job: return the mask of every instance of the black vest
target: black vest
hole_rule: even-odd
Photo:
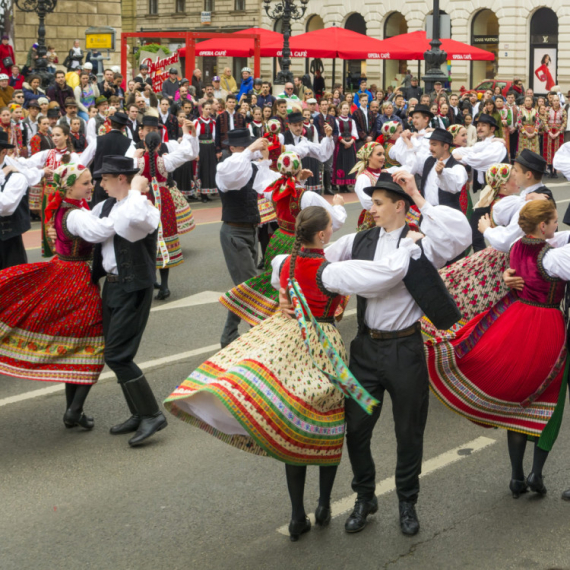
[[[220,196],[222,203],[222,222],[259,224],[261,220],[258,205],[258,193],[252,188],[257,174],[257,166],[252,164],[253,173],[247,184],[239,190],[231,190],[224,192],[220,192]]]
[[[4,241],[22,234],[31,229],[29,205],[27,191],[20,201],[14,213],[8,216],[0,216],[0,241]],[[3,192],[9,180],[13,173],[11,171],[6,177],[4,184],[0,188],[0,192]]]
[[[150,287],[154,284],[155,280],[157,249],[157,237],[158,229],[144,238],[135,242],[131,242],[117,235],[114,236],[114,247],[120,284],[126,292],[132,292]],[[96,284],[106,273],[103,267],[102,244],[97,244],[94,249],[93,258],[92,279]],[[116,202],[115,198],[108,198],[103,205],[100,219],[108,216]]]
[[[403,281],[408,291],[414,300],[426,315],[438,329],[447,330],[461,318],[461,314],[455,302],[446,287],[438,271],[425,255],[420,240],[418,244],[422,250],[421,256],[418,260],[410,259],[408,271]],[[371,229],[357,233],[353,242],[352,259],[366,260],[373,261],[380,234],[380,228],[376,227]],[[362,333],[365,325],[364,320],[367,303],[367,299],[357,295],[357,310],[358,332]],[[398,242],[408,234],[409,227],[406,223]]]
[[[284,133],[283,138],[284,136],[284,144],[287,145],[294,145],[296,144],[292,132],[288,130]],[[303,138],[302,135],[301,138]]]
[[[460,202],[460,192],[455,194],[438,189],[438,193],[439,205],[444,205],[461,211]],[[434,156],[429,156],[424,165],[421,180],[421,185],[420,192],[425,199],[425,186],[428,177],[437,160]],[[443,168],[451,168],[456,165],[461,164],[451,156]]]
[[[102,166],[104,158],[113,155],[120,155],[124,156],[131,145],[131,140],[121,132],[117,130],[113,130],[102,136],[97,137],[97,147],[93,161],[92,172],[98,171]]]

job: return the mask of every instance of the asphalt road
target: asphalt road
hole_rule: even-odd
[[[89,395],[86,408],[97,422],[94,431],[68,430],[63,427],[64,400],[62,386],[0,377],[0,570],[93,569],[97,570],[340,569],[570,569],[570,505],[560,500],[560,492],[570,486],[570,435],[567,421],[545,469],[548,494],[544,499],[529,495],[513,500],[508,489],[510,474],[505,431],[480,428],[449,411],[432,396],[425,440],[424,473],[418,509],[422,531],[411,539],[400,534],[393,482],[396,449],[390,406],[385,406],[373,440],[380,509],[361,534],[345,535],[343,525],[352,501],[350,464],[345,453],[333,491],[334,517],[328,529],[316,528],[293,544],[282,530],[291,516],[282,463],[240,452],[169,415],[169,426],[140,448],[129,449],[126,436],[110,436],[107,428],[128,415],[122,394],[111,374],[105,374]],[[171,272],[171,299],[155,303],[138,357],[159,399],[164,399],[190,372],[215,351],[226,314],[215,295],[232,286],[219,245],[219,223],[207,223],[182,238],[185,263]],[[310,468],[305,497],[307,512],[315,510],[318,494],[318,469]],[[570,184],[552,183],[562,217],[570,201]],[[342,320],[339,327],[347,343],[356,333],[354,313]],[[356,223],[360,206],[351,203],[345,231],[350,232]],[[39,251],[31,250],[30,261],[39,261]]]

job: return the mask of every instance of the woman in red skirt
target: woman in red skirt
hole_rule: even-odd
[[[443,403],[475,423],[488,427],[500,427],[508,430],[508,446],[512,469],[510,489],[515,499],[529,489],[542,495],[546,493],[542,475],[543,467],[560,429],[566,390],[566,339],[564,318],[560,308],[566,284],[570,279],[570,246],[553,249],[545,240],[553,237],[557,227],[557,214],[554,204],[547,200],[536,200],[525,205],[520,213],[519,224],[526,235],[512,246],[510,254],[510,267],[522,281],[518,291],[512,291],[490,309],[469,321],[457,334],[455,339],[427,344],[431,388]],[[528,436],[536,438],[532,470],[526,479],[523,468],[524,453]]]
[[[92,245],[71,231],[71,222],[81,226],[102,240],[114,235],[113,223],[108,219],[100,220],[90,214],[88,204],[93,188],[90,171],[80,164],[64,164],[55,170],[53,179],[56,188],[45,211],[45,222],[55,229],[55,257],[52,261],[15,266],[0,272],[0,374],[32,380],[65,383],[66,411],[63,420],[67,428],[78,426],[91,430],[94,425],[93,419],[83,414],[83,406],[91,387],[98,379],[104,365],[103,352],[102,308],[98,287],[92,283],[89,263],[92,253]]]

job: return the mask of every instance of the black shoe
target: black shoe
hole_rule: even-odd
[[[511,492],[514,499],[519,499],[520,495],[528,492],[528,486],[525,480],[521,480],[511,479],[509,486]]]
[[[122,384],[128,395],[135,410],[140,418],[140,423],[134,437],[129,440],[129,445],[134,446],[138,445],[142,442],[167,426],[167,420],[160,410],[151,388],[148,383],[144,375],[140,377]]]
[[[552,172],[551,178],[556,179],[558,178],[558,176],[557,172]]]
[[[311,529],[311,522],[307,516],[304,521],[296,521],[290,520],[289,526],[290,540],[293,542],[297,541],[301,535],[310,531]]]
[[[419,531],[420,527],[414,503],[400,501],[399,505],[400,523],[402,533],[409,536],[415,536]]]
[[[334,195],[335,193],[330,189],[325,189],[324,192],[325,195]]]
[[[171,293],[169,289],[167,288],[165,289],[159,289],[159,290],[155,298],[157,300],[164,300],[170,297]]]
[[[531,491],[535,492],[542,496],[546,495],[547,490],[543,482],[543,478],[536,476],[532,471],[527,478],[526,482]]]
[[[562,493],[561,498],[566,501],[570,501],[570,489],[567,489]]]
[[[260,262],[257,267],[258,270],[263,270],[265,267],[264,260],[260,261]]]
[[[93,429],[94,425],[94,421],[92,417],[87,416],[82,412],[74,413],[69,410],[67,410],[63,418],[64,425],[68,428],[73,428],[79,426],[85,429],[89,430]]]
[[[130,433],[137,431],[141,421],[141,419],[138,415],[137,411],[128,392],[125,388],[124,382],[120,384],[120,385],[131,414],[131,416],[125,421],[110,428],[110,433],[113,435],[120,435]]]
[[[331,519],[331,510],[330,506],[325,507],[325,506],[318,505],[315,511],[315,524],[321,526],[326,526],[330,523]]]
[[[128,442],[131,447],[139,445],[145,440],[164,428],[168,425],[165,417],[160,411],[157,416],[149,417],[143,417],[135,434]]]
[[[375,496],[371,501],[359,500],[356,501],[355,506],[345,523],[345,531],[349,533],[354,533],[362,531],[365,527],[367,523],[366,518],[367,520],[368,515],[376,513],[378,509],[378,504],[377,499]]]

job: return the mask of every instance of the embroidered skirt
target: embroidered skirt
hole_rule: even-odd
[[[196,228],[193,216],[192,210],[188,203],[176,185],[170,188],[170,192],[175,206],[178,235],[182,235],[190,232]]]
[[[431,388],[440,400],[452,409],[474,422],[486,426],[499,427],[539,437],[546,432],[540,442],[544,449],[550,449],[558,433],[562,416],[561,409],[554,415],[560,396],[563,407],[565,398],[561,391],[567,385],[563,381],[566,358],[564,317],[559,309],[527,304],[511,293],[490,309],[471,320],[457,332],[456,338],[439,342],[428,342],[426,346]]]
[[[356,176],[355,173],[348,174],[356,164],[356,153],[354,144],[347,148],[345,148],[339,141],[335,148],[333,161],[332,180],[333,184],[342,186],[347,185],[354,185]]]
[[[258,195],[258,207],[260,215],[261,220],[259,225],[262,226],[268,223],[276,221],[277,217],[271,200],[261,195]]]
[[[16,266],[0,272],[0,374],[39,381],[66,382],[81,384],[92,384],[97,381],[104,365],[103,355],[104,347],[102,320],[102,306],[98,287],[92,283],[90,269],[86,262],[66,262],[56,258],[52,261]]]
[[[181,193],[185,197],[190,197],[195,196],[196,191],[195,186],[194,172],[196,161],[191,161],[185,163],[172,172],[172,177]]]
[[[215,145],[213,140],[200,140],[200,147],[199,158],[197,166],[197,185],[201,194],[217,194],[218,191],[216,186],[215,179],[217,164],[217,159],[215,149]]]
[[[43,184],[39,184],[34,186],[29,187],[29,207],[31,211],[35,212],[39,212],[41,209]]]
[[[552,165],[554,155],[558,150],[564,143],[564,132],[559,133],[561,134],[552,139],[548,134],[549,133],[544,133],[543,138],[543,155],[546,160],[548,165]]]
[[[250,330],[196,369],[163,403],[170,413],[233,446],[256,455],[269,456],[286,463],[301,465],[336,465],[340,462],[344,437],[344,397],[312,361],[295,319],[288,319],[278,314]],[[346,361],[346,353],[341,336],[333,324],[322,324],[323,329],[342,358]],[[316,339],[310,339],[314,343],[313,356],[321,367],[331,373]]]
[[[163,237],[169,256],[169,260],[164,268],[169,268],[174,267],[183,263],[183,257],[178,232],[176,213],[176,208],[169,188],[163,185],[159,185],[161,205],[160,203],[160,218],[162,226]],[[163,257],[159,247],[157,253],[156,267],[159,269],[163,268]],[[149,192],[148,196],[153,203],[155,203],[154,193]]]
[[[265,267],[263,273],[238,285],[220,297],[220,303],[251,325],[256,325],[277,312],[279,307],[279,292],[271,285],[272,267],[271,262],[276,255],[287,254],[291,252],[296,237],[277,228],[270,240],[264,257]]]
[[[509,255],[501,252],[491,247],[489,247],[456,262],[449,266],[442,268],[439,272],[446,286],[456,303],[462,315],[462,320],[449,330],[443,331],[436,329],[428,318],[423,317],[421,321],[424,338],[435,340],[450,339],[455,337],[455,333],[469,320],[487,310],[500,301],[509,291],[501,277],[509,265]]]
[[[308,169],[312,171],[313,175],[307,179],[305,185],[305,189],[319,193],[322,193],[322,181],[321,162],[313,157],[306,157],[302,159],[302,165],[303,169]]]

